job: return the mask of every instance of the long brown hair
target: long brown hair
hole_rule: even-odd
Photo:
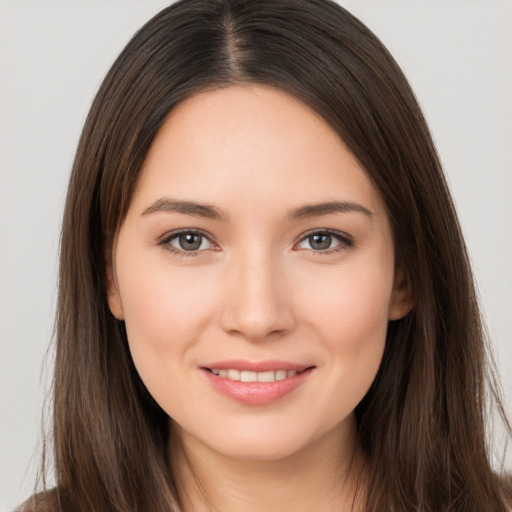
[[[81,137],[71,178],[63,221],[57,322],[53,433],[57,488],[39,499],[54,510],[92,511],[180,511],[180,502],[169,458],[180,445],[170,437],[169,420],[147,391],[136,372],[128,348],[124,324],[110,315],[105,292],[105,260],[117,229],[126,214],[144,160],[153,139],[172,108],[194,94],[208,89],[248,83],[272,85],[300,99],[321,115],[349,147],[380,192],[391,220],[397,264],[410,284],[416,306],[404,319],[390,322],[383,361],[371,389],[356,409],[359,441],[368,459],[367,511],[505,511],[512,501],[510,477],[498,476],[490,464],[491,455],[486,439],[486,407],[492,399],[505,419],[486,356],[486,345],[468,257],[452,202],[426,122],[404,75],[382,44],[361,22],[330,0],[188,0],[175,3],[158,14],[135,35],[113,65],[95,98]]]

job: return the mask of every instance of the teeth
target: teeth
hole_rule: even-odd
[[[232,369],[228,369],[230,370],[227,370],[227,375],[226,375],[228,379],[236,381],[240,381],[241,373],[239,370]]]
[[[223,378],[227,378],[234,381],[249,382],[273,382],[283,380],[294,376],[301,372],[294,370],[282,370],[258,372],[250,371],[242,371],[234,369],[210,369],[213,374]]]
[[[286,370],[279,370],[275,372],[275,379],[278,380],[283,380],[287,377],[287,373]]]
[[[276,372],[272,371],[269,371],[265,372],[258,372],[257,377],[258,382],[272,382],[276,380]]]
[[[257,382],[257,376],[258,376],[257,372],[247,371],[241,371],[240,377],[240,381],[245,382]]]

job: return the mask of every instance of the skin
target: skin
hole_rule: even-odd
[[[354,496],[354,477],[363,460],[357,450],[354,410],[374,380],[382,357],[388,320],[403,317],[411,308],[408,291],[395,272],[393,242],[388,218],[378,193],[352,154],[325,121],[298,100],[268,86],[233,87],[200,93],[178,106],[169,116],[150,148],[130,208],[116,235],[109,269],[108,300],[113,315],[125,321],[131,353],[141,378],[156,401],[173,418],[172,425],[182,441],[188,464],[174,460],[183,496],[188,495],[187,510],[207,510],[203,493],[218,511],[348,510]],[[301,386],[273,403],[261,405],[242,404],[216,391],[200,369],[205,363],[235,359],[258,361],[279,359],[314,367]],[[225,214],[223,219],[206,218],[188,213],[149,209],[164,197],[212,205]],[[347,201],[368,211],[336,212],[292,219],[288,212],[308,205],[331,201]],[[173,232],[184,229],[199,230],[206,234],[198,250],[186,252]],[[311,229],[321,233],[328,229],[337,233],[325,251],[308,239]],[[202,484],[203,495],[195,482],[190,466]]]

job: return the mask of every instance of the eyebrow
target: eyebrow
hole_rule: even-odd
[[[203,204],[187,200],[180,200],[168,198],[161,198],[143,211],[141,215],[148,215],[157,212],[162,212],[177,213],[216,220],[223,221],[229,220],[229,214],[215,206],[207,204]],[[293,220],[302,220],[302,219],[338,213],[347,213],[354,212],[361,213],[372,219],[373,213],[361,204],[347,201],[329,201],[316,204],[306,205],[288,213],[287,217]]]
[[[171,198],[161,198],[143,211],[141,215],[146,215],[157,212],[181,213],[182,214],[205,218],[216,220],[225,221],[229,219],[229,215],[222,210],[212,205],[198,203],[194,201],[170,199]]]
[[[301,220],[307,218],[331,214],[355,212],[361,213],[370,218],[373,216],[373,212],[372,212],[361,204],[347,201],[330,201],[317,204],[307,205],[292,211],[289,215],[293,220]]]

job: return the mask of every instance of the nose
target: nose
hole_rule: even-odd
[[[270,255],[257,254],[251,255],[246,254],[237,261],[230,269],[226,278],[230,282],[224,306],[221,313],[221,323],[224,330],[232,335],[238,335],[252,341],[264,340],[282,335],[292,330],[295,323],[292,305],[292,298],[286,283],[286,275]]]

